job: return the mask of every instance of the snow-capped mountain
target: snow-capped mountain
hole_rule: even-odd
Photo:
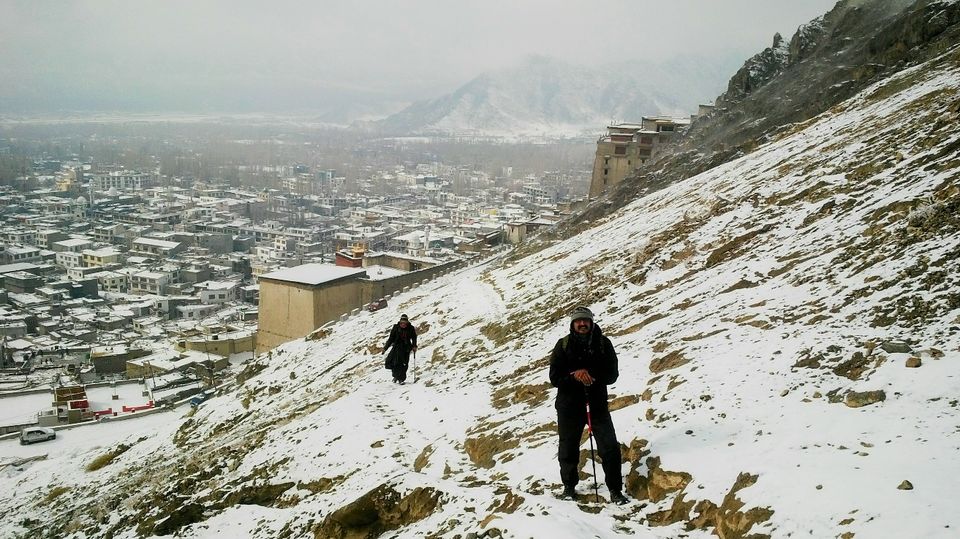
[[[661,114],[686,116],[695,111],[698,103],[710,101],[722,87],[730,67],[688,57],[661,64],[634,62],[607,65],[599,68],[578,67],[548,57],[530,57],[518,67],[480,75],[452,93],[430,100],[418,102],[380,122],[379,127],[389,132],[406,133],[451,133],[502,136],[521,135],[562,137],[596,132],[612,120],[637,120],[640,116]]]
[[[60,431],[56,441],[28,447],[0,440],[2,537],[138,537],[175,534],[180,537],[619,537],[955,537],[960,518],[954,508],[960,449],[960,48],[955,41],[924,60],[885,76],[803,122],[785,127],[744,155],[652,192],[592,221],[572,220],[562,234],[546,236],[400,295],[386,309],[360,315],[249,362],[240,377],[192,413],[181,410]],[[553,391],[547,380],[548,353],[567,330],[566,314],[576,305],[588,305],[619,353],[620,377],[610,390],[629,505],[560,501]],[[400,313],[407,314],[420,331],[414,383],[397,387],[382,366],[381,346]],[[587,494],[592,470],[584,440],[581,492]],[[925,9],[954,9],[958,3],[921,2]]]

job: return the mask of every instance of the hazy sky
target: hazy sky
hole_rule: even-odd
[[[797,26],[831,9],[835,0],[611,0],[603,1],[509,0],[266,0],[0,0],[0,113],[23,109],[255,109],[271,102],[278,108],[310,107],[309,99],[329,95],[331,102],[351,96],[384,96],[401,100],[430,98],[452,89],[484,71],[513,64],[526,55],[542,54],[581,64],[637,59],[658,60],[678,55],[697,55],[713,58],[746,57],[769,45],[775,31],[789,38]]]

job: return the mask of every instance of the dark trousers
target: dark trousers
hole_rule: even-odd
[[[392,369],[391,370],[394,379],[400,381],[406,381],[407,373],[409,362],[409,354],[403,353],[395,361]]]
[[[582,409],[558,409],[559,448],[558,455],[561,479],[565,487],[575,487],[579,480],[578,471],[581,437],[587,422],[585,405]],[[610,492],[620,492],[622,488],[621,465],[621,451],[610,414],[606,411],[598,413],[591,408],[591,415],[594,437],[605,477],[605,482]]]

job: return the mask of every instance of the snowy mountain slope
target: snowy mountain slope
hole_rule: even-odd
[[[637,121],[641,115],[671,114],[685,116],[696,110],[697,103],[709,100],[720,88],[728,66],[693,58],[682,58],[661,65],[636,62],[589,68],[570,65],[548,57],[529,57],[519,67],[482,74],[451,93],[434,99],[418,102],[380,122],[379,127],[390,132],[411,133],[468,133],[496,136],[528,135],[571,136],[597,132],[598,128],[615,119]]]
[[[291,343],[249,364],[238,383],[190,414],[178,411],[142,419],[64,431],[56,442],[24,448],[0,441],[2,461],[46,453],[48,458],[3,468],[1,498],[0,536],[90,537],[183,536],[289,537],[464,536],[494,528],[509,537],[707,537],[716,532],[724,537],[954,537],[960,523],[953,503],[960,445],[960,217],[960,49],[885,80],[739,159],[631,203],[567,241],[530,243],[512,254],[443,278],[401,296],[392,308],[354,318],[308,340]],[[554,394],[547,384],[548,352],[566,330],[566,313],[575,305],[588,304],[620,353],[621,378],[610,389],[631,505],[621,507],[558,501]],[[421,330],[415,385],[393,386],[378,354],[389,327],[403,311]],[[111,454],[113,461],[92,472],[84,467]],[[904,366],[914,356],[921,367]],[[914,490],[897,489],[907,479]]]

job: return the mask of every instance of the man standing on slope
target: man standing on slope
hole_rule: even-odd
[[[384,365],[392,371],[394,383],[404,384],[406,379],[410,353],[417,350],[417,334],[415,329],[409,322],[407,315],[402,314],[398,323],[393,326],[387,341],[383,348],[384,353],[393,345]]]
[[[628,502],[622,493],[621,454],[613,423],[608,408],[607,386],[618,379],[618,359],[612,344],[593,321],[593,313],[585,307],[577,307],[570,315],[570,334],[557,341],[552,353],[549,376],[552,385],[558,388],[555,406],[558,416],[559,449],[558,454],[561,478],[564,486],[563,497],[576,500],[577,496],[575,488],[579,480],[578,469],[581,438],[587,422],[587,403],[589,399],[592,429],[595,436],[611,501],[620,504]]]

